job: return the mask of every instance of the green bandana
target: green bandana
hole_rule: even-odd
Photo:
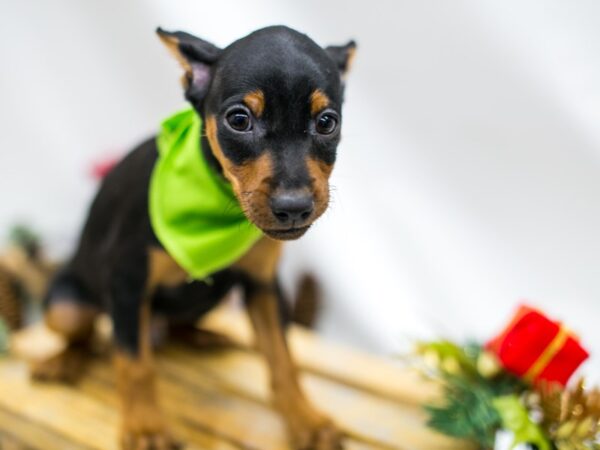
[[[211,169],[204,158],[200,146],[201,119],[193,109],[186,109],[164,120],[157,142],[159,157],[152,174],[149,193],[149,209],[151,224],[160,242],[180,266],[194,279],[202,279],[230,265],[242,256],[262,235],[261,231],[247,220],[229,184]]]

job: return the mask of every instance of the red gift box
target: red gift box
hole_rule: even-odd
[[[588,358],[589,354],[580,344],[577,337],[558,322],[552,321],[540,312],[528,306],[521,306],[513,319],[501,334],[486,344],[486,349],[494,353],[506,370],[533,383],[538,383],[542,381],[565,385],[575,370]]]

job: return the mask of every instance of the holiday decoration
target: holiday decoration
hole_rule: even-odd
[[[9,232],[10,242],[8,247],[0,252],[0,354],[7,351],[10,332],[23,326],[25,321],[25,310],[31,312],[39,309],[49,278],[56,269],[57,265],[47,260],[44,256],[38,236],[27,227],[22,225],[17,225]]]
[[[573,387],[564,390],[548,387],[540,390],[539,398],[533,397],[531,404],[532,409],[538,408],[542,411],[543,419],[543,425],[554,442],[557,450],[585,449],[589,448],[600,449],[600,444],[598,443],[600,428],[600,388],[586,389],[584,380],[580,379]]]
[[[585,387],[583,379],[571,387],[566,387],[571,376],[588,355],[575,336],[561,324],[552,320],[533,308],[522,306],[503,332],[486,344],[470,343],[462,346],[449,341],[421,342],[417,347],[419,365],[427,376],[442,382],[444,396],[439,404],[425,406],[429,416],[429,426],[446,435],[470,441],[483,450],[535,449],[540,450],[600,450],[600,390]]]
[[[588,357],[588,353],[579,345],[578,339],[561,324],[551,320],[538,311],[526,306],[522,306],[506,329],[497,337],[492,340],[486,345],[486,349],[494,353],[498,358],[504,368],[510,372],[531,382],[555,382],[564,386],[577,367]]]
[[[493,400],[493,406],[498,412],[501,418],[502,426],[513,433],[515,442],[521,442],[534,445],[540,450],[551,450],[550,444],[539,425],[534,422],[530,416],[528,411],[517,396],[515,394],[497,398]]]
[[[14,276],[0,265],[0,319],[5,331],[9,329],[15,329],[21,326],[22,322],[22,311],[21,294],[22,290],[18,282]]]

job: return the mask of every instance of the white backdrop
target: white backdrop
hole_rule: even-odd
[[[325,334],[380,352],[396,352],[411,338],[419,336],[486,337],[498,329],[521,299],[528,299],[579,332],[594,357],[584,370],[600,380],[600,57],[600,4],[596,1],[374,1],[358,3],[341,0],[292,2],[279,0],[243,1],[154,0],[150,1],[0,0],[0,150],[0,231],[18,220],[27,220],[43,232],[55,253],[65,253],[72,244],[95,186],[87,172],[91,161],[107,154],[118,154],[154,131],[161,119],[182,105],[178,68],[153,34],[153,28],[184,29],[223,45],[261,26],[283,23],[306,32],[321,44],[342,43],[353,37],[359,42],[359,53],[348,84],[343,140],[333,182],[336,187],[333,207],[304,239],[289,246],[283,267],[288,285],[300,270],[318,271],[326,290],[327,307],[319,325]]]

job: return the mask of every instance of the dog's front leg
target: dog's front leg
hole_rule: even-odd
[[[256,244],[250,252],[235,265],[250,277],[245,287],[247,309],[254,329],[256,345],[266,358],[268,364],[274,404],[285,420],[295,449],[302,450],[334,450],[341,449],[341,434],[331,420],[315,409],[305,396],[298,380],[298,372],[291,358],[286,341],[279,307],[281,299],[276,280],[276,269],[281,246],[279,242],[264,238]]]
[[[341,435],[332,422],[315,409],[306,398],[298,382],[298,372],[290,356],[282,327],[281,318],[278,308],[277,291],[274,284],[269,285],[257,285],[249,290],[247,301],[249,313],[255,332],[257,346],[266,358],[269,368],[274,404],[285,419],[293,441],[294,448],[305,450],[329,450],[341,448]]]
[[[117,386],[122,408],[121,449],[126,450],[171,450],[179,448],[179,444],[173,440],[167,430],[163,416],[159,407],[156,390],[156,379],[153,361],[150,329],[151,325],[151,307],[149,299],[152,290],[147,281],[152,278],[145,272],[132,270],[132,268],[145,266],[125,259],[127,267],[121,272],[116,272],[112,285],[112,303],[111,312],[114,328],[114,337],[116,349],[114,359],[117,381]]]

